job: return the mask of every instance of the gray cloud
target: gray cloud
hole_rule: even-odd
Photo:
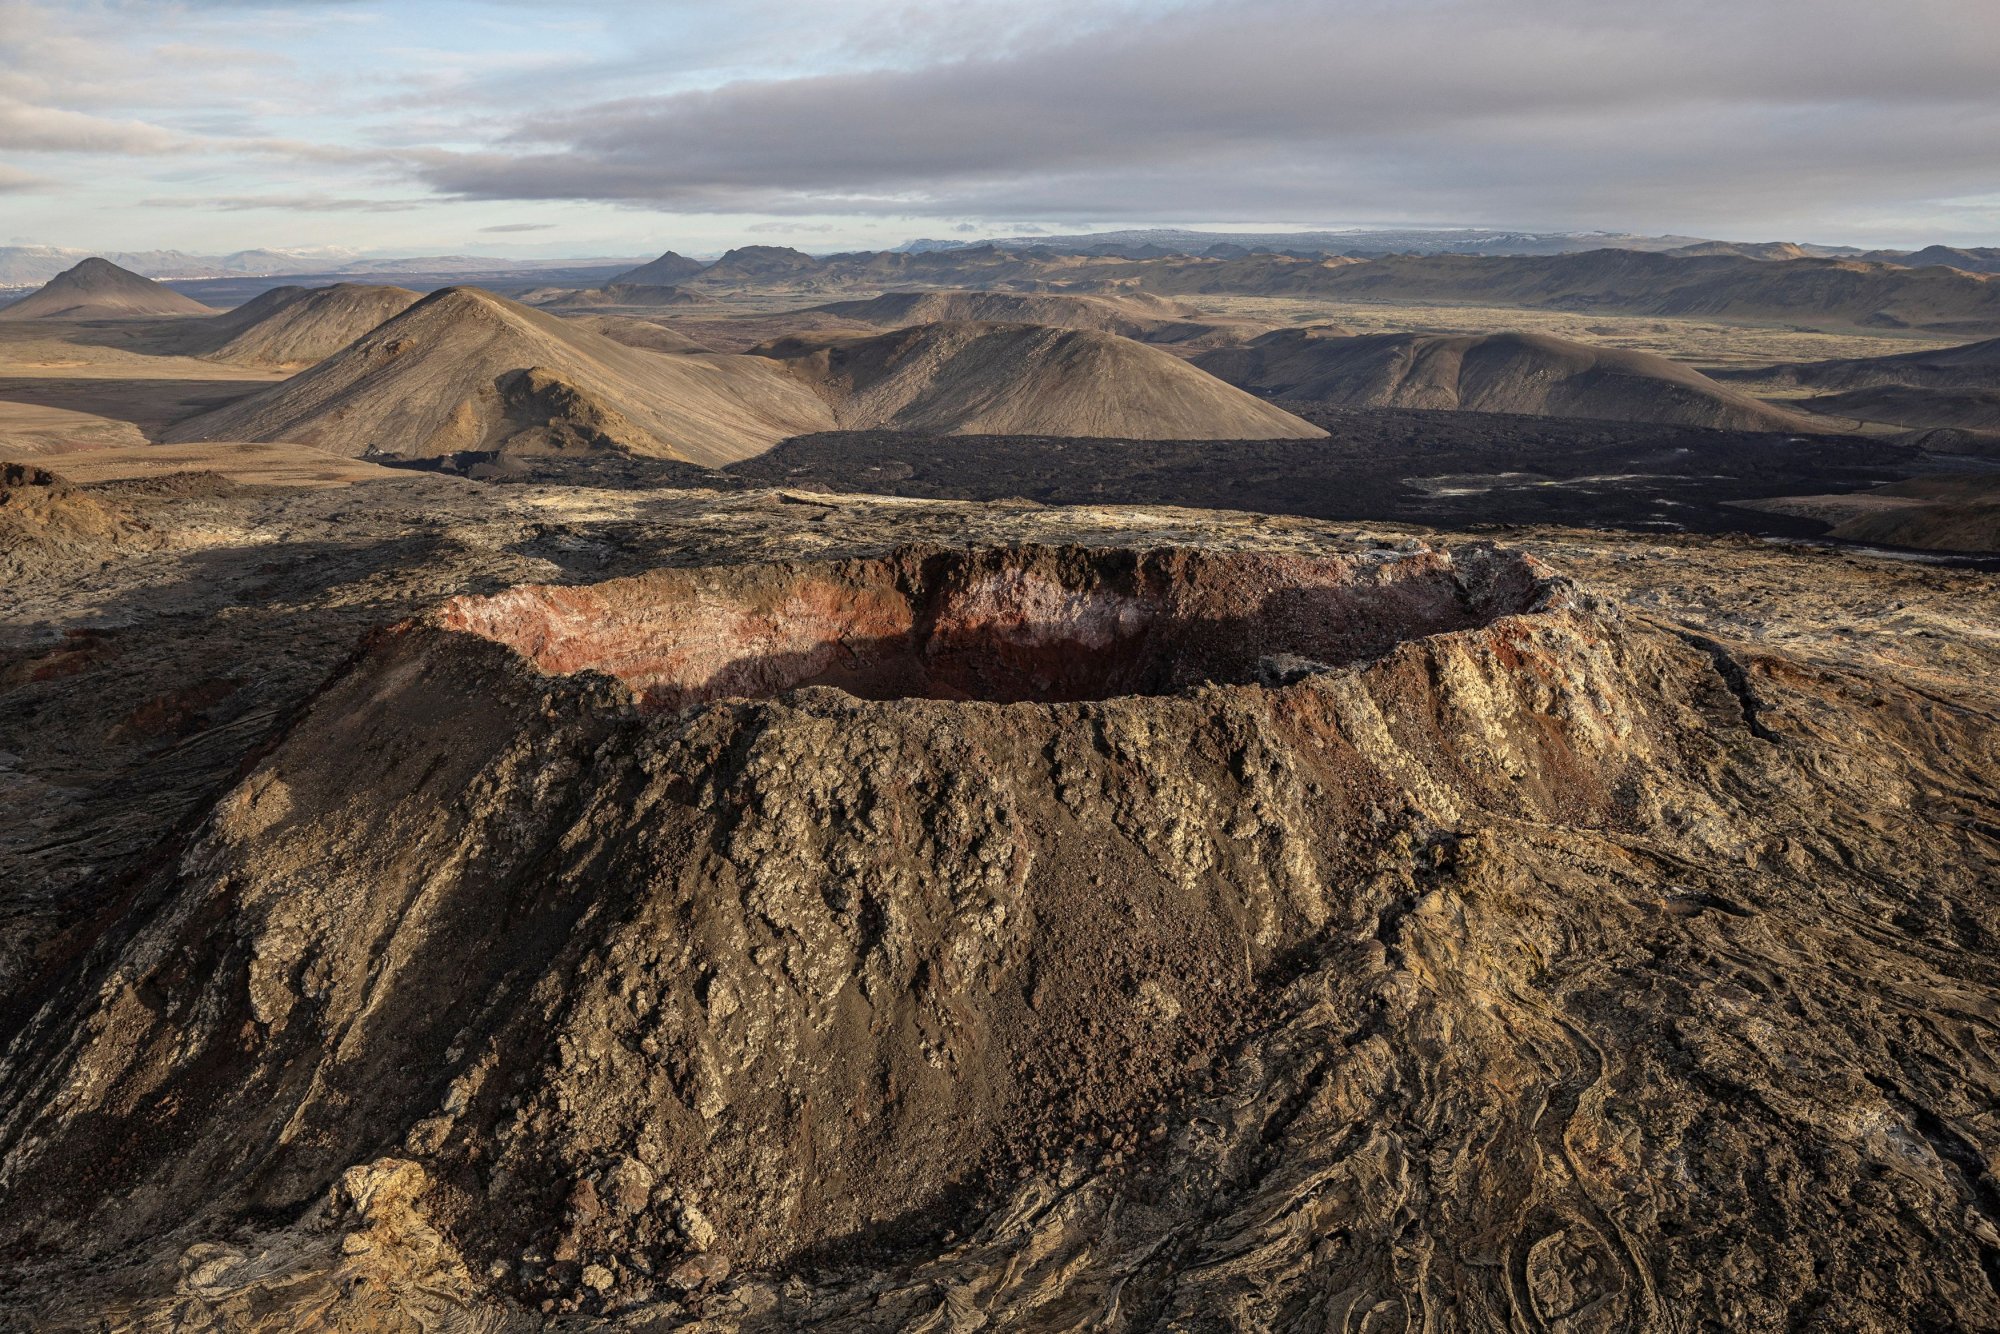
[[[510,223],[480,227],[480,231],[486,233],[519,233],[550,230],[556,225],[547,223]]]
[[[0,193],[20,193],[43,188],[49,183],[33,174],[0,163]]]
[[[37,105],[0,94],[0,148],[17,151],[152,154],[178,151],[187,145],[185,138],[141,121],[107,118],[64,109]]]
[[[178,208],[230,212],[261,210],[314,213],[387,213],[420,210],[430,205],[426,200],[387,200],[335,197],[319,195],[248,195],[244,196],[194,197],[172,196],[139,200],[142,207]],[[490,230],[513,230],[505,227]]]
[[[2000,39],[1993,0],[1909,0],[1893,8],[1859,0],[1346,0],[1243,0],[1172,11],[1077,40],[1049,26],[1038,43],[1018,36],[1003,54],[857,72],[740,81],[710,90],[606,101],[528,118],[479,152],[416,151],[405,156],[418,178],[444,194],[475,199],[580,199],[690,211],[1242,221],[1446,217],[1569,223],[1706,222],[1852,211],[1862,205],[1989,192],[2000,171]]]

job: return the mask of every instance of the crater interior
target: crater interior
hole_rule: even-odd
[[[878,560],[665,570],[591,586],[533,585],[447,603],[437,623],[508,645],[546,673],[604,673],[625,682],[649,709],[671,709],[723,697],[765,698],[806,685],[834,686],[861,698],[1063,702],[1176,693],[1201,683],[1278,685],[1314,671],[1378,658],[1400,642],[1479,626],[1550,607],[1557,583],[1531,558],[1482,545],[1447,550],[1369,551],[1334,558],[1208,551],[1016,547],[980,551],[908,549]]]

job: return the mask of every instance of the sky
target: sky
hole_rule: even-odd
[[[2000,244],[2000,0],[1004,0],[679,0],[321,0],[317,3],[0,0],[0,242],[122,251],[340,247],[373,254],[595,255],[712,254],[738,243],[786,244],[817,252],[947,238],[1165,225],[1266,230],[1451,225],[1642,232],[1857,245]]]

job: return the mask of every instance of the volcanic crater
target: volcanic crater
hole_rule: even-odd
[[[907,1329],[959,1308],[997,1328],[1328,1328],[1358,1305],[1374,1328],[1422,1327],[1447,1310],[1466,1328],[1775,1328],[1714,1279],[1716,1253],[1763,1258],[1762,1225],[1716,1241],[1715,1219],[1794,1219],[1793,1271],[1852,1299],[1856,1330],[1992,1324],[2000,1262],[1966,1133],[1993,1105],[1983,996],[1991,985],[1991,716],[1882,685],[1857,709],[1858,680],[1730,646],[1573,587],[1527,556],[1482,544],[1343,545],[1314,553],[1210,547],[907,547],[869,558],[682,569],[454,599],[373,639],[294,713],[211,807],[135,871],[128,910],[10,1028],[0,1066],[0,1287],[101,1268],[99,1307],[163,1329],[192,1291],[215,1326],[381,1328],[416,1310],[434,1327],[532,1328],[574,1316],[632,1328]],[[1863,1193],[1896,1203],[1894,1228],[1854,1212]],[[1941,1166],[1913,1173],[1900,1118]],[[1882,810],[1900,812],[1893,837],[1855,837]],[[1407,1280],[1412,1236],[1433,1259],[1422,1284]]]
[[[804,685],[833,686],[861,698],[1063,702],[1176,693],[1201,683],[1283,685],[1314,672],[1377,658],[1401,641],[1486,625],[1502,618],[1569,605],[1568,595],[1531,557],[1488,549],[1372,551],[1332,559],[1180,549],[1146,551],[1020,547],[984,551],[908,549],[882,559],[658,571],[588,587],[536,585],[451,600],[432,623],[502,643],[551,675],[591,671],[620,679],[651,712],[727,697],[767,698]]]

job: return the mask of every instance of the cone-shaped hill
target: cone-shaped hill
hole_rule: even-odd
[[[835,302],[812,308],[816,311],[859,323],[889,328],[944,322],[985,322],[1022,323],[1114,333],[1138,338],[1162,322],[1187,320],[1191,313],[1181,304],[1148,294],[1090,295],[949,290],[889,293],[869,299]]]
[[[784,360],[829,403],[841,427],[852,429],[892,429],[947,434],[1037,435],[1148,439],[1266,439],[1323,437],[1322,429],[1217,379],[1169,353],[1109,333],[1018,324],[938,323],[877,335],[809,335],[778,340],[756,349],[759,355]]]
[[[709,266],[701,262],[670,250],[650,262],[614,276],[606,285],[649,286],[669,287],[701,273]]]
[[[750,284],[791,280],[811,273],[821,265],[813,257],[790,247],[752,245],[731,249],[698,275],[704,282]],[[659,282],[658,277],[634,278],[631,273],[621,275],[613,281],[627,283],[642,281]]]
[[[1275,398],[1363,407],[1417,408],[1586,418],[1755,431],[1808,430],[1811,418],[1771,406],[1665,357],[1519,332],[1478,335],[1393,334],[1330,338],[1324,330],[1297,329],[1274,332],[1242,349],[1224,349],[1197,357],[1196,364],[1238,385]]]
[[[101,258],[89,257],[49,281],[43,287],[0,310],[0,319],[62,318],[77,319],[216,315],[215,309]]]
[[[345,283],[320,288],[279,287],[208,323],[203,332],[211,338],[202,354],[221,361],[255,365],[306,366],[327,358],[421,299],[421,294],[401,287]]]
[[[830,428],[831,413],[820,399],[767,359],[719,355],[665,355],[624,345],[596,332],[474,288],[448,288],[427,297],[315,367],[271,389],[170,428],[167,440],[291,440],[352,457],[372,453],[418,458],[468,451],[530,452],[608,450],[708,464],[727,463],[759,453],[786,436]]]

